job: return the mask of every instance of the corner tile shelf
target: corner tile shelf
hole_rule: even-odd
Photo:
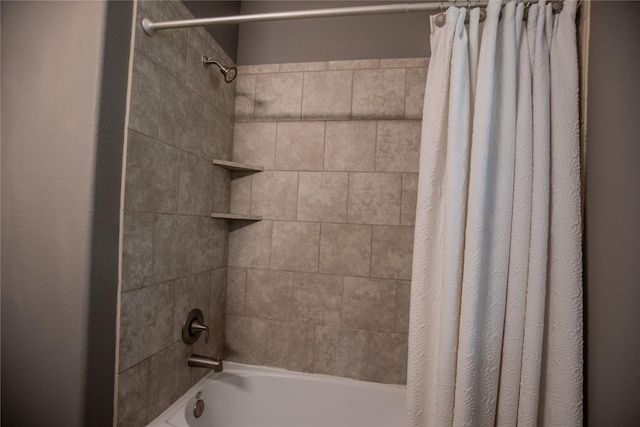
[[[252,165],[236,162],[216,159],[214,159],[213,164],[229,170],[236,171],[255,172],[259,172],[264,171],[264,167],[260,166]]]
[[[236,162],[218,159],[215,159],[211,162],[215,165],[231,171],[248,172],[261,172],[265,170],[263,166],[252,165]],[[234,220],[257,221],[262,220],[262,217],[258,215],[226,213],[218,212],[212,212],[210,216],[213,218]]]
[[[262,220],[262,217],[257,215],[242,214],[222,213],[218,213],[214,212],[210,214],[212,218],[224,219],[237,220],[258,221]]]

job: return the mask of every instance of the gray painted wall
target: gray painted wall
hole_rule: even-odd
[[[2,424],[6,426],[104,426],[111,425],[114,364],[120,181],[131,8],[130,2],[6,2],[1,3],[2,25],[2,267]]]
[[[308,19],[285,21],[277,21],[241,24],[238,49],[238,65],[246,65],[318,61],[381,58],[409,58],[430,56],[429,41],[429,12],[413,12],[413,13]],[[378,1],[242,1],[242,14],[265,13],[280,11],[369,5],[382,3]],[[385,1],[384,4],[408,2]]]
[[[207,18],[211,17],[235,15],[240,14],[240,1],[212,1],[190,0],[184,0],[183,3],[196,18]],[[239,25],[216,25],[204,27],[225,52],[233,61],[237,61]]]
[[[586,188],[586,240],[585,263],[586,309],[586,420],[590,426],[634,426],[640,424],[640,197],[640,122],[637,115],[640,102],[640,85],[637,78],[640,61],[638,53],[640,2],[592,2],[588,94]]]

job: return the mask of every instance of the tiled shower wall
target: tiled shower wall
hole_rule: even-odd
[[[231,212],[262,215],[262,222],[235,222],[230,226],[226,309],[225,358],[231,360],[389,383],[405,383],[409,297],[422,108],[428,60],[422,58],[409,59],[345,61],[241,67],[237,81],[233,151],[232,160],[265,166],[264,173],[236,174],[231,183]]]
[[[130,105],[124,200],[124,230],[121,286],[117,421],[119,426],[142,426],[156,417],[205,374],[207,370],[188,368],[186,359],[191,351],[210,356],[221,356],[226,285],[227,225],[224,220],[210,219],[210,211],[228,209],[229,173],[211,165],[214,158],[229,159],[232,140],[235,84],[225,84],[216,68],[204,69],[200,57],[205,54],[229,64],[233,63],[203,29],[189,29],[160,32],[151,38],[143,34],[138,25],[136,29]],[[211,331],[209,346],[203,343],[203,335],[194,346],[185,345],[180,338],[181,325],[192,308],[200,308]],[[146,16],[161,21],[193,17],[180,2],[138,2],[137,21]]]

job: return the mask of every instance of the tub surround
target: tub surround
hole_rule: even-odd
[[[264,166],[265,171],[257,174],[236,173],[231,182],[230,212],[262,216],[261,222],[236,222],[230,225],[229,240],[225,338],[225,358],[233,361],[389,383],[405,383],[409,296],[422,108],[428,59],[412,58],[240,66],[237,80],[232,160]]]
[[[234,110],[234,84],[225,83],[220,72],[203,68],[201,58],[205,54],[227,64],[233,63],[204,29],[175,30],[147,38],[136,25],[126,163],[121,290],[117,426],[142,426],[152,420],[206,374],[207,370],[187,367],[187,355],[192,352],[208,356],[222,356],[226,279],[227,221],[210,217],[212,211],[228,212],[229,172],[213,165],[213,159],[230,160]],[[181,2],[161,1],[140,1],[136,16],[152,16],[159,20],[192,18]],[[180,333],[182,323],[192,308],[200,308],[204,314],[204,323],[210,327],[210,340],[207,346],[202,338],[192,345],[183,344]]]

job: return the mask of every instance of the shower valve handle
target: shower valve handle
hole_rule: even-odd
[[[192,336],[193,335],[199,335],[203,330],[205,333],[205,343],[208,343],[209,335],[209,328],[205,325],[203,325],[197,318],[191,323],[191,327],[190,327]]]
[[[204,319],[201,310],[197,309],[193,309],[188,315],[184,322],[182,329],[182,339],[184,343],[189,344],[196,342],[202,332],[205,332],[205,342],[208,343],[209,335],[209,328],[204,323]]]

